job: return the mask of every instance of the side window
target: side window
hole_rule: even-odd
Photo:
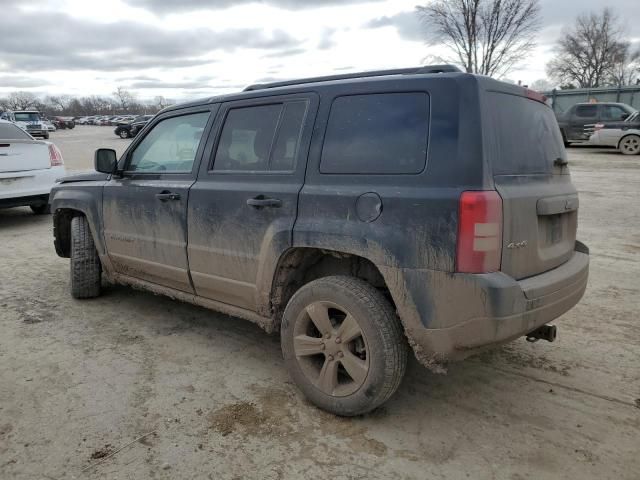
[[[144,172],[163,172],[186,173],[191,172],[200,141],[209,116],[209,112],[204,112],[165,119],[158,123],[153,128],[137,146],[131,155],[127,171]]]
[[[270,160],[270,170],[279,171],[289,171],[294,170],[300,142],[300,138],[307,110],[307,101],[299,101],[286,104]]]
[[[579,118],[595,118],[597,115],[597,105],[580,105],[576,107],[575,116]]]
[[[323,146],[320,168],[321,173],[336,174],[418,174],[425,168],[429,125],[429,96],[425,93],[389,93],[346,96],[336,98],[332,104]]]
[[[213,170],[222,171],[249,171],[253,172],[280,171],[290,171],[294,169],[300,141],[300,136],[307,108],[306,100],[282,104],[262,105],[230,109],[225,119],[214,160]]]
[[[622,108],[618,106],[614,105],[605,105],[604,108],[603,117],[605,120],[620,121],[627,117],[630,114]]]

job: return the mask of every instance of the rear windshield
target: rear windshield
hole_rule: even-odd
[[[558,158],[566,158],[561,134],[554,114],[551,108],[544,104],[527,98],[511,94],[496,92],[487,92],[488,100],[486,107],[491,120],[490,125],[486,125],[485,134],[490,137],[489,143],[496,149],[489,154],[494,175],[507,174],[521,174],[552,173],[554,160]]]
[[[0,126],[0,140],[21,139],[30,139],[31,137],[18,127],[14,125],[10,124],[6,124],[2,123]]]

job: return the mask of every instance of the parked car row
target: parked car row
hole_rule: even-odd
[[[76,118],[76,123],[80,125],[91,125],[110,126],[114,126],[120,123],[126,122],[130,122],[136,119],[140,115],[127,114],[129,115],[113,115],[109,116],[105,115],[99,116],[88,116],[80,117]]]

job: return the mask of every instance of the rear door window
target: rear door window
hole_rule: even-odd
[[[597,105],[580,105],[576,107],[575,116],[580,119],[596,118],[597,114]]]
[[[321,173],[330,174],[417,174],[424,170],[426,163],[429,122],[429,96],[423,92],[356,95],[337,97],[332,104],[325,136],[320,166]]]
[[[235,108],[229,109],[219,140],[213,167],[214,171],[236,172],[241,171],[249,172],[290,171],[294,170],[300,142],[300,137],[308,106],[308,101],[294,101],[292,102]]]

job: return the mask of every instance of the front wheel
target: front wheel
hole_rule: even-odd
[[[96,297],[100,294],[101,286],[101,264],[99,258],[86,217],[82,216],[75,216],[71,222],[71,249],[70,261],[71,293],[73,297],[79,299]]]
[[[400,322],[388,300],[373,286],[358,278],[343,276],[331,276],[312,281],[304,286],[294,294],[284,311],[281,332],[281,343],[285,364],[294,381],[307,398],[320,408],[338,415],[351,416],[363,414],[372,410],[387,401],[397,389],[404,375],[407,361],[408,347]]]
[[[49,139],[49,133],[47,132],[48,133],[44,134],[43,138],[47,140]]]
[[[622,154],[627,155],[633,155],[640,154],[640,136],[636,135],[627,135],[620,141],[619,148]]]
[[[125,139],[129,138],[129,132],[127,130],[122,129],[119,133],[120,138]]]

